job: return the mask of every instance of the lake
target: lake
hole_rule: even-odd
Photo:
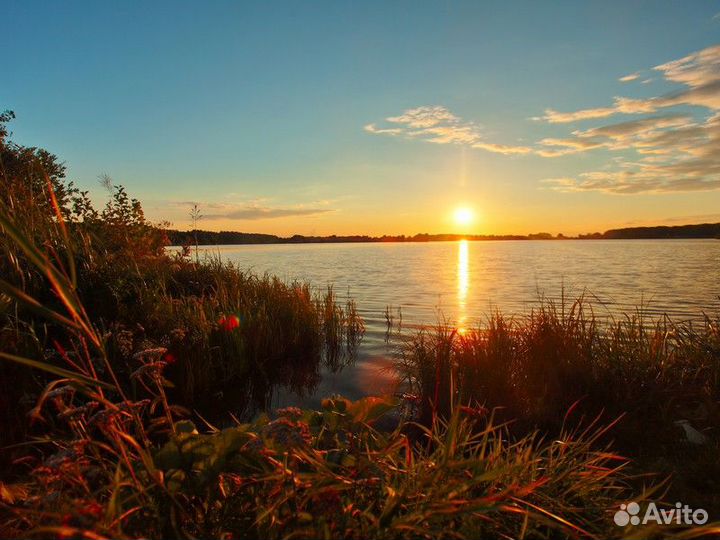
[[[327,374],[310,398],[282,395],[273,400],[276,407],[290,403],[313,406],[319,397],[337,393],[353,398],[370,393],[377,393],[388,387],[391,377],[384,369],[395,344],[394,338],[387,341],[386,311],[388,307],[405,334],[416,331],[419,327],[445,321],[462,329],[476,325],[496,310],[520,316],[539,304],[543,298],[561,302],[563,295],[568,302],[583,294],[589,300],[596,315],[602,317],[622,316],[639,308],[650,318],[667,314],[674,320],[702,320],[703,314],[720,315],[720,240],[566,240],[562,241],[502,241],[403,243],[247,245],[201,247],[201,254],[216,255],[247,270],[275,275],[285,280],[307,281],[317,288],[332,285],[341,301],[349,295],[355,300],[366,325],[366,334],[354,365],[337,374]]]

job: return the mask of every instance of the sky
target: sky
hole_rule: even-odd
[[[281,234],[411,234],[422,233],[524,234],[535,232],[578,234],[626,226],[720,221],[720,1],[392,2],[46,2],[0,0],[4,31],[0,108],[13,110],[17,117],[10,126],[15,142],[47,148],[67,163],[70,178],[101,204],[105,195],[97,177],[106,173],[142,202],[148,217],[186,230],[192,203],[201,207],[200,228]],[[468,209],[474,219],[454,220],[458,208]]]

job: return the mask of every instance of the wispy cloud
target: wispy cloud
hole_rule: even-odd
[[[587,172],[574,179],[550,179],[546,182],[558,191],[601,191],[611,193],[671,192],[720,190],[720,156],[717,151],[720,146],[720,112],[701,122],[692,121],[689,117],[680,115],[651,118],[597,128],[575,133],[575,137],[562,142],[565,149],[575,150],[582,141],[615,150],[634,149],[639,157],[635,160],[619,159],[616,170]]]
[[[432,128],[439,125],[456,125],[460,124],[460,118],[455,115],[443,106],[432,106],[430,107],[420,107],[413,109],[406,110],[403,114],[393,117],[388,117],[386,121],[396,124],[404,125],[410,128],[421,129]]]
[[[543,138],[531,145],[503,144],[488,140],[478,123],[462,119],[443,106],[418,107],[387,118],[380,124],[368,124],[364,129],[370,133],[442,144],[457,144],[505,155],[530,155],[553,158],[599,150],[620,152],[602,171],[588,171],[575,177],[555,177],[542,182],[552,189],[564,192],[600,191],[608,193],[625,194],[715,190],[720,189],[720,59],[720,45],[715,45],[652,68],[665,82],[680,86],[677,91],[664,95],[639,98],[616,96],[611,105],[563,112],[548,108],[543,116],[531,118],[553,124],[562,124],[609,119],[619,115],[641,116],[633,119],[571,131],[568,135]],[[623,82],[638,80],[642,71],[619,78]],[[670,110],[684,105],[683,113]],[[694,107],[691,114],[686,111],[688,106]]]
[[[206,202],[196,201],[170,201],[168,204],[175,207],[191,209],[195,205],[204,209],[221,210],[227,208],[228,205],[223,203]]]
[[[614,97],[614,106],[585,109],[571,112],[561,112],[551,109],[546,109],[545,114],[541,119],[553,124],[558,123],[568,123],[585,120],[605,118],[618,114],[638,114],[655,112],[660,105],[657,101],[657,98],[641,99],[637,99],[622,97]]]
[[[652,68],[668,82],[683,85],[680,90],[670,94],[642,99],[615,98],[615,106],[601,109],[587,109],[569,113],[546,112],[544,119],[552,123],[559,123],[624,114],[650,113],[676,106],[693,106],[697,108],[693,117],[688,114],[669,113],[582,130],[574,130],[568,138],[541,140],[540,144],[547,148],[539,153],[552,157],[602,148],[615,151],[631,150],[636,153],[637,159],[619,159],[614,170],[593,171],[581,174],[576,178],[551,178],[545,183],[559,191],[598,191],[612,193],[680,192],[716,190],[720,189],[720,63],[720,46],[716,45]]]
[[[593,128],[573,131],[570,137],[564,138],[547,138],[540,141],[541,145],[549,148],[538,150],[539,154],[545,157],[552,157],[591,150],[604,147],[613,150],[620,150],[634,148],[646,151],[653,147],[653,142],[659,141],[658,136],[673,128],[692,126],[692,117],[680,114],[667,114],[660,116],[655,116]]]
[[[403,135],[403,130],[400,128],[379,128],[374,124],[367,124],[364,128],[364,130],[370,133],[376,134],[399,135]]]
[[[716,45],[691,54],[679,59],[656,66],[652,69],[661,74],[666,81],[683,84],[686,88],[672,94],[644,99],[635,99],[616,97],[612,106],[579,110],[571,112],[559,112],[552,109],[546,110],[543,119],[550,123],[565,123],[591,119],[604,118],[617,114],[636,114],[653,112],[663,108],[681,105],[692,105],[714,109],[720,109],[720,45]]]
[[[493,152],[507,155],[522,154],[528,154],[533,152],[532,148],[526,146],[512,145],[507,145],[495,143],[485,143],[479,142],[474,144],[473,143],[473,148],[477,148]]]
[[[465,121],[443,106],[424,106],[406,110],[401,115],[387,117],[380,126],[374,123],[364,126],[365,131],[374,134],[395,136],[439,144],[459,144],[506,155],[531,153],[532,149],[525,146],[500,144],[486,141],[483,136],[479,125],[471,121]]]
[[[330,201],[319,201],[306,205],[280,206],[271,206],[266,203],[267,199],[257,199],[238,203],[226,203],[199,201],[170,201],[165,204],[176,208],[188,210],[197,204],[202,214],[202,220],[257,220],[290,217],[313,216],[336,212],[337,210],[330,207]]]
[[[228,210],[218,213],[206,214],[203,219],[214,220],[226,219],[229,220],[257,220],[287,217],[314,216],[333,212],[336,210],[329,208],[296,206],[298,207],[270,207],[249,205]]]

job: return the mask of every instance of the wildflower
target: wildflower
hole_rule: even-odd
[[[240,325],[240,318],[236,315],[230,315],[226,316],[222,315],[218,321],[218,324],[221,329],[227,332],[237,329]]]

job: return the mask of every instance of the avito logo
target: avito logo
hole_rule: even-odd
[[[694,509],[679,502],[672,508],[660,508],[653,502],[649,503],[643,514],[639,504],[635,502],[629,503],[620,505],[620,509],[614,514],[614,521],[616,525],[623,527],[629,525],[635,525],[652,523],[663,525],[702,525],[707,523],[709,517],[707,511],[700,508]]]

